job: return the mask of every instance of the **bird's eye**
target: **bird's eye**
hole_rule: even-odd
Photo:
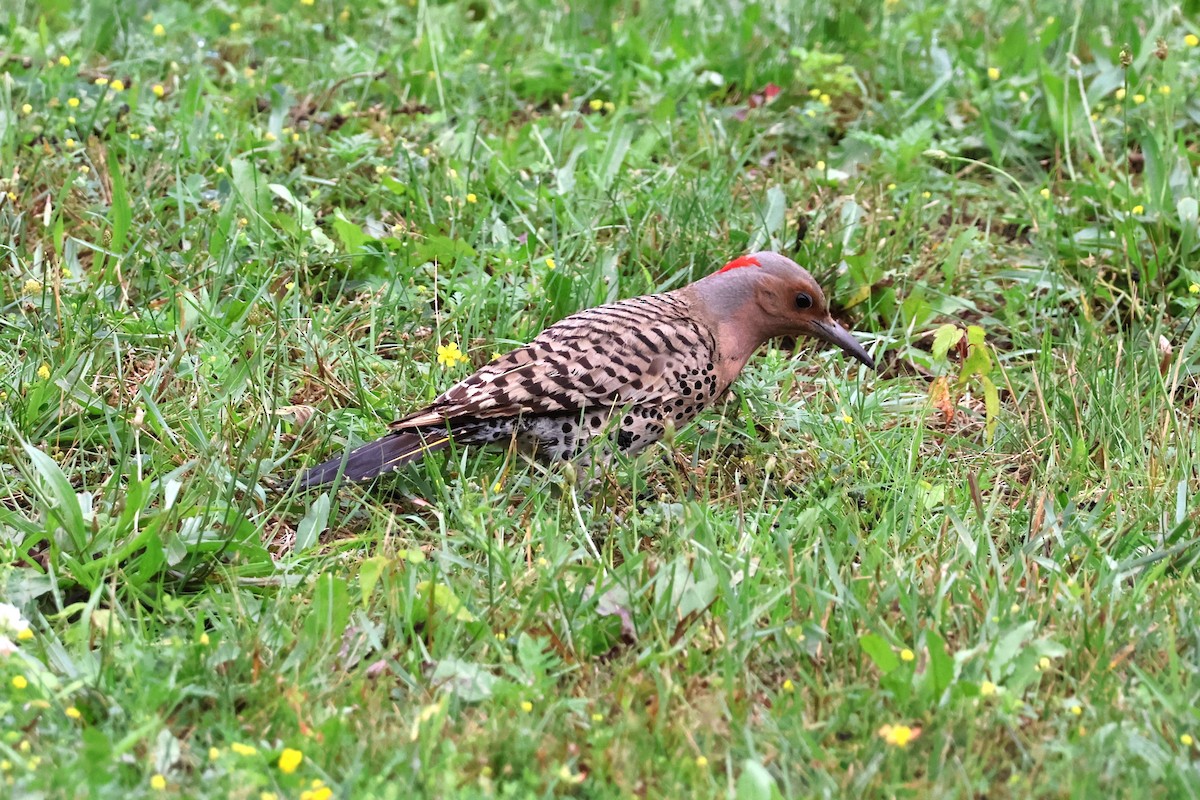
[[[796,294],[795,302],[798,309],[809,309],[812,305],[812,299],[809,294],[803,292]]]

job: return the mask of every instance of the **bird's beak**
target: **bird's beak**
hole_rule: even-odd
[[[813,320],[807,332],[814,337],[836,346],[871,369],[876,369],[875,361],[855,338],[853,334],[841,326],[828,315],[824,320]]]

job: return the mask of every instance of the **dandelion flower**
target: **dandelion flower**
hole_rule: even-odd
[[[31,114],[33,110],[33,105],[26,103],[21,106],[21,110],[22,114],[27,116]]]
[[[159,24],[155,24],[152,30],[153,35],[159,37],[164,36],[166,32],[165,28],[160,22]]]
[[[1180,736],[1180,743],[1185,746],[1190,747],[1194,744],[1194,738],[1189,734],[1185,733]]]
[[[47,380],[51,377],[51,372],[48,364],[42,363],[44,364],[40,365],[37,371],[37,376],[42,380]]]
[[[165,87],[161,84],[154,84],[152,88],[152,92],[156,97],[161,98],[165,95]]]
[[[20,690],[24,690],[28,685],[27,679],[21,675],[17,675],[12,678],[11,683],[14,688]]]
[[[59,57],[57,61],[61,66],[65,67],[69,67],[72,63],[70,58],[64,54]]]
[[[1040,196],[1044,199],[1049,199],[1051,195],[1049,188],[1044,188],[1039,191]]]
[[[1195,283],[1191,283],[1188,288],[1188,292],[1193,295],[1200,294],[1200,284]]]
[[[1124,99],[1127,93],[1125,88],[1118,88],[1114,95],[1116,100],[1120,101]]]
[[[109,87],[115,92],[123,92],[126,87],[122,80],[118,79],[115,79],[110,82]]]
[[[1077,703],[1072,703],[1068,709],[1070,713],[1077,716],[1081,715],[1083,710],[1081,706]]]
[[[1048,670],[1051,665],[1050,659],[1044,656],[1039,659],[1038,665],[1038,669],[1043,670]]]
[[[603,108],[606,113],[610,114],[614,112],[616,107],[614,102],[610,101],[604,101]]]
[[[1200,46],[1200,37],[1194,34],[1190,33],[1184,37],[1185,44],[1190,47]]]
[[[598,712],[594,712],[591,716],[592,721],[598,723],[604,721],[604,715]]]
[[[548,269],[552,270],[556,269],[556,263],[553,257],[547,257],[545,260],[545,264]]]
[[[64,713],[68,718],[76,720],[80,719],[82,716],[81,712],[74,706],[68,706],[64,711]]]
[[[281,753],[278,760],[279,769],[285,774],[291,774],[299,767],[303,760],[303,755],[301,751],[293,748],[285,748]]]
[[[221,752],[219,748],[215,747],[210,747],[208,752],[208,756],[210,761],[216,761],[220,758]]]
[[[826,168],[826,162],[823,160],[818,160],[814,165],[816,170],[820,171],[824,171]]]
[[[919,736],[921,730],[905,725],[889,725],[882,726],[878,733],[889,745],[901,748],[905,748],[913,740]]]
[[[794,691],[794,682],[790,679],[785,679],[782,685],[783,690],[790,693]]]
[[[886,187],[888,191],[895,191],[898,185],[893,182],[894,183],[889,183]]]
[[[997,691],[997,687],[993,682],[985,680],[979,686],[980,695],[986,697],[995,695]]]
[[[77,108],[80,104],[80,99],[76,97],[72,97],[67,100],[67,105],[72,108]]]
[[[1138,204],[1132,207],[1131,212],[1134,215],[1139,215],[1144,213],[1144,205]]]
[[[705,756],[701,755],[696,757],[695,762],[696,766],[702,769],[707,767],[708,763],[708,760]]]
[[[1169,95],[1171,92],[1171,87],[1167,84],[1163,84],[1158,87],[1158,92],[1163,95]]]
[[[822,105],[829,106],[831,105],[832,99],[830,95],[826,93],[822,93],[819,97],[818,100]]]
[[[903,648],[899,654],[902,661],[909,662],[913,661],[915,659],[915,655],[913,651],[908,648]]]
[[[594,99],[589,102],[589,106],[592,111],[598,112],[602,110],[604,104],[602,100],[598,99]]]
[[[247,757],[255,755],[258,751],[254,747],[237,742],[235,742],[230,745],[231,750],[238,755]]]
[[[478,199],[476,193],[468,193],[466,196],[466,202],[469,204],[476,204]]]
[[[1145,102],[1146,98],[1144,94],[1137,93],[1133,97],[1134,103],[1139,105]]]
[[[259,800],[278,800],[278,796],[274,792],[266,791],[262,791],[259,795]]]
[[[167,787],[167,783],[165,777],[160,774],[154,774],[150,780],[150,785],[154,790],[161,791],[165,790]]]
[[[452,342],[446,345],[439,345],[437,348],[437,362],[443,366],[449,368],[456,366],[459,362],[464,363],[470,359],[462,352],[459,346],[456,342]]]
[[[1000,70],[995,67],[989,67],[987,71],[987,75],[989,79],[994,81],[1000,79]]]

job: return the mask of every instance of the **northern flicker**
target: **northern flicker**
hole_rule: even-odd
[[[309,469],[299,481],[305,487],[328,483],[340,473],[352,481],[368,480],[454,443],[469,445],[515,442],[545,461],[581,457],[598,436],[610,439],[605,445],[633,455],[662,438],[668,426],[682,427],[726,392],[756,349],[775,336],[810,336],[840,348],[872,369],[875,362],[857,340],[830,316],[822,291],[809,273],[787,257],[771,252],[759,252],[732,260],[717,271],[678,290],[628,299],[576,313],[547,328],[528,344],[494,360],[447,390],[429,405],[393,423],[391,434]]]

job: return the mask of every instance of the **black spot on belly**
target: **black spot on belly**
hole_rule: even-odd
[[[617,445],[620,449],[625,450],[629,448],[633,443],[635,437],[631,430],[623,429],[618,432],[617,441]]]
[[[563,423],[561,429],[564,434],[569,434],[571,431],[573,426],[571,422],[568,421]]]

